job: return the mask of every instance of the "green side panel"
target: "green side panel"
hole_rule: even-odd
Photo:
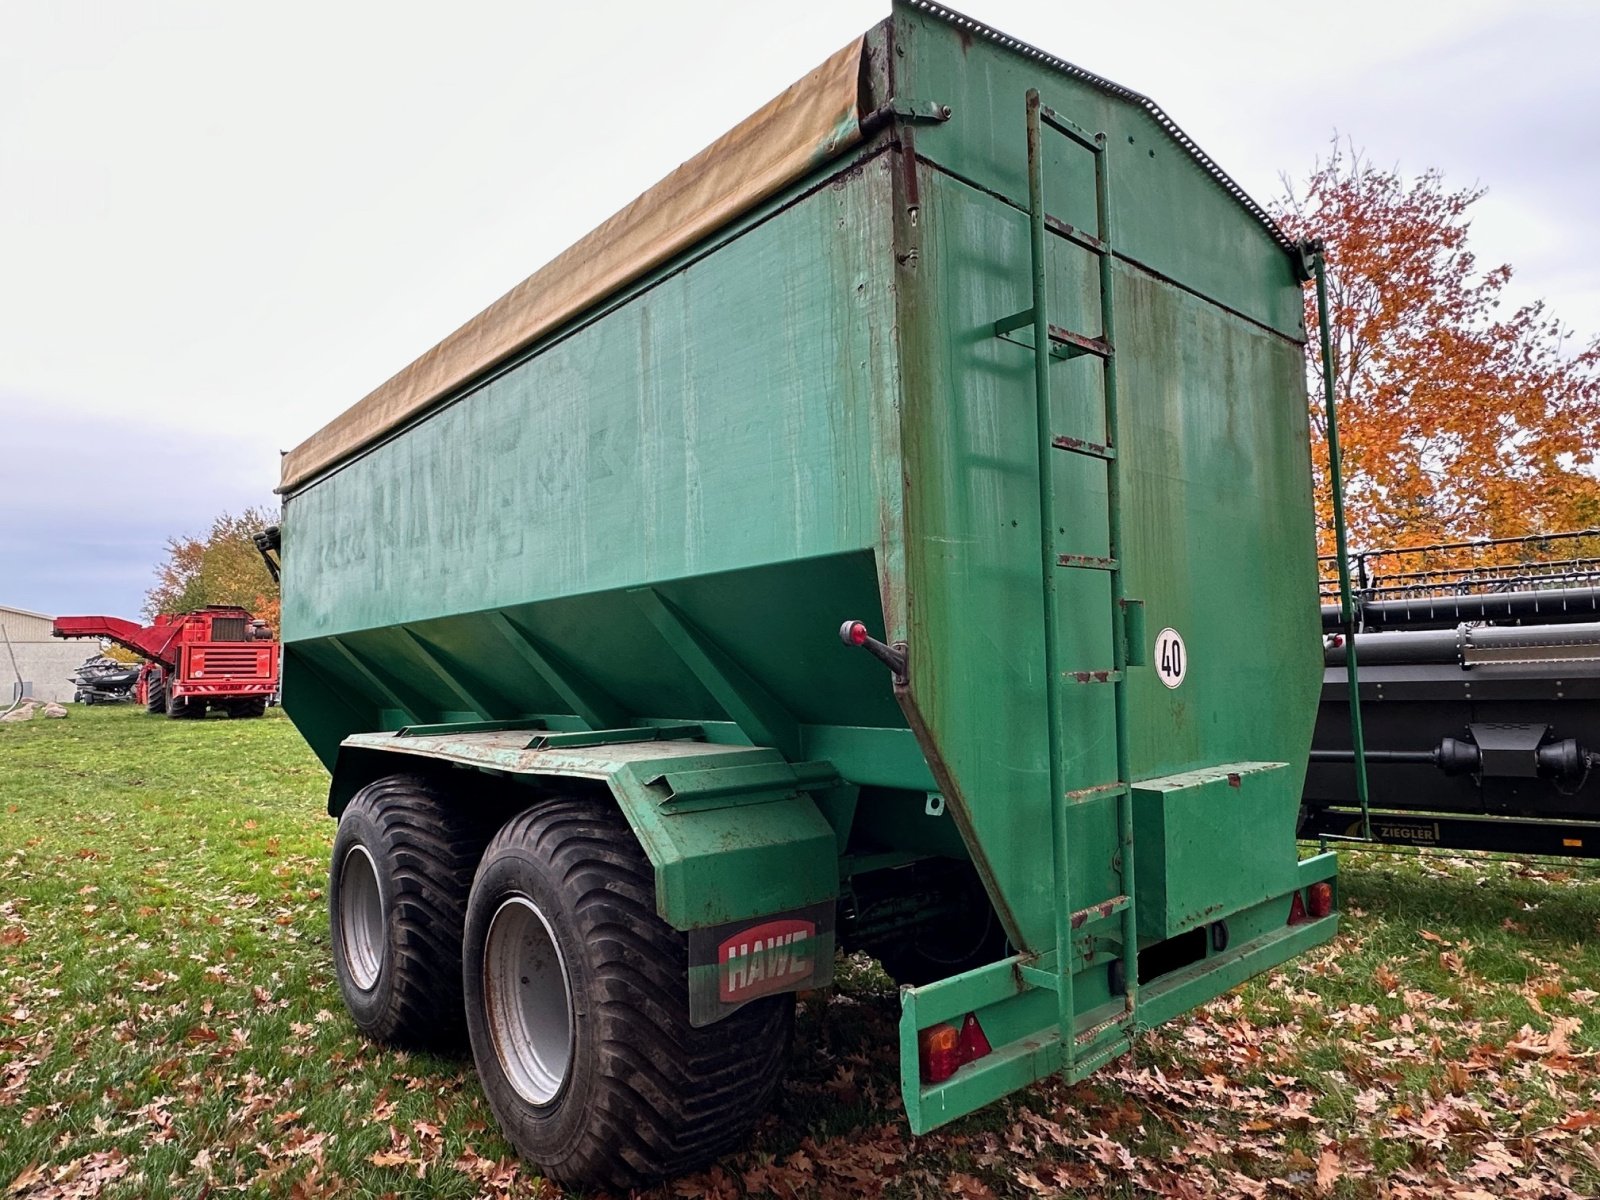
[[[1165,939],[1289,892],[1299,876],[1293,842],[1299,777],[1281,763],[1237,763],[1140,782],[1134,789],[1134,808],[1139,932],[1152,940]],[[1247,872],[1217,871],[1217,864],[1235,861],[1244,848],[1258,844],[1273,848],[1274,853],[1251,857],[1255,869]]]
[[[327,764],[347,734],[414,723],[566,714],[577,726],[619,720],[737,721],[631,592],[647,586],[697,629],[819,743],[851,742],[849,731],[907,729],[880,665],[839,645],[835,630],[847,616],[880,623],[887,525],[898,506],[897,466],[877,453],[897,395],[888,156],[883,154],[796,189],[472,391],[286,500],[284,526],[285,706]],[[925,762],[901,753],[896,782],[926,784]]]
[[[1308,428],[1299,327],[1300,291],[1270,235],[1167,140],[1154,160],[1144,150],[1141,111],[919,15],[901,13],[906,55],[898,92],[951,104],[949,123],[916,127],[918,215],[906,236],[918,252],[901,270],[907,617],[913,710],[944,771],[948,800],[1019,949],[1053,949],[1054,872],[1046,739],[1063,739],[1069,793],[1116,783],[1114,712],[1108,685],[1073,678],[1112,667],[1110,583],[1104,571],[1060,570],[1055,601],[1063,677],[1045,681],[1033,350],[993,335],[995,321],[1032,305],[1027,214],[1006,196],[1025,195],[1024,93],[1032,85],[1080,127],[1109,130],[1115,259],[1123,543],[1119,549],[1127,595],[1141,600],[1145,645],[1133,649],[1127,683],[1132,781],[1228,763],[1280,762],[1297,785],[1306,762],[1320,676]],[[1114,793],[1068,808],[1063,878],[1074,911],[1121,893]],[[1067,554],[1107,555],[1106,464],[1090,457],[1056,454],[1054,548]],[[1080,246],[1047,237],[1050,321],[1089,336],[1099,335],[1098,260]],[[1053,430],[1095,443],[1105,439],[1102,367],[1087,356],[1052,365]],[[1047,210],[1092,232],[1092,156],[1054,134],[1047,138]],[[1238,848],[1227,863],[1263,895],[1295,859],[1292,837],[1261,836]],[[1183,635],[1190,663],[1181,685],[1167,689],[1154,668],[1153,641],[1169,626]],[[1061,727],[1045,729],[1045,687],[1058,688]],[[1292,787],[1283,787],[1281,818],[1293,813]]]
[[[1143,600],[1147,639],[1172,626],[1185,638],[1190,662],[1183,684],[1168,690],[1149,663],[1129,670],[1132,766],[1135,780],[1234,761],[1286,761],[1298,783],[1308,752],[1320,676],[1307,420],[1299,345],[1120,261],[1116,268],[1122,401],[1123,561],[1128,594]],[[923,232],[915,308],[906,322],[907,561],[913,697],[955,786],[949,798],[989,874],[1017,946],[1040,951],[1052,947],[1052,872],[1046,750],[1037,457],[1031,423],[1032,351],[992,336],[993,321],[1030,304],[1027,216],[994,197],[931,168],[920,176]],[[1114,728],[1106,687],[1058,680],[1074,790],[1115,781]],[[1058,619],[1068,672],[1110,668],[1109,582],[1102,572],[1074,571],[1058,578]],[[1057,465],[1057,542],[1084,556],[1107,554],[1104,465],[1096,460],[1062,454]],[[1114,798],[1077,805],[1068,814],[1075,907],[1117,895]],[[1104,437],[1098,363],[1082,358],[1057,365],[1054,424],[1062,434],[1096,441]],[[1088,330],[1095,287],[1089,255],[1053,239],[1052,300],[1060,324]],[[1292,839],[1252,842],[1231,868],[1248,873],[1294,855]],[[1240,215],[1239,236],[1261,237]]]
[[[1296,339],[1305,338],[1301,294],[1286,253],[1152,117],[1140,107],[982,39],[970,36],[935,17],[897,4],[895,14],[897,93],[950,106],[949,121],[916,129],[916,150],[945,170],[1005,196],[1026,209],[1027,193],[1023,97],[1030,86],[1040,90],[1043,102],[1090,132],[1106,132],[1114,157],[1115,237],[1118,254]],[[1059,137],[1050,138],[1054,160],[1047,164],[1046,189],[1051,214],[1087,232],[1096,229],[1093,181]]]

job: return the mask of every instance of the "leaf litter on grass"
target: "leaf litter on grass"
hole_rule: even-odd
[[[802,1001],[793,1064],[778,1103],[743,1152],[647,1193],[654,1197],[1393,1197],[1600,1196],[1596,933],[1600,891],[1593,871],[1581,865],[1355,853],[1342,861],[1343,930],[1337,942],[1144,1037],[1134,1053],[1076,1086],[1048,1080],[923,1138],[908,1134],[898,1096],[898,997],[870,959],[842,960],[840,988]],[[0,843],[0,1189],[14,1197],[254,1196],[561,1196],[499,1138],[467,1058],[409,1054],[363,1042],[342,1010],[325,940],[326,779],[286,721],[170,723],[119,710],[92,710],[42,732],[25,724],[0,733],[6,839]]]

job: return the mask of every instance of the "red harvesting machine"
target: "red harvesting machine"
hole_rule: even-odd
[[[137,687],[137,697],[151,713],[163,712],[175,719],[204,718],[209,705],[233,718],[261,717],[279,685],[279,652],[272,631],[245,608],[215,604],[196,611],[158,616],[149,627],[112,616],[56,617],[51,633],[62,638],[99,637],[109,639],[145,658]]]

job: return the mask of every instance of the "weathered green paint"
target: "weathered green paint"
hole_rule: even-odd
[[[1285,250],[1141,108],[911,8],[869,36],[868,108],[896,95],[951,108],[949,120],[894,124],[387,440],[286,497],[283,554],[286,707],[334,774],[330,809],[400,752],[513,775],[594,780],[614,792],[655,865],[663,915],[685,929],[829,900],[852,862],[936,853],[971,856],[1019,953],[1014,962],[906,994],[911,1080],[916,1032],[939,1012],[981,1011],[997,1055],[932,1098],[906,1093],[914,1125],[923,1129],[1067,1062],[1055,1037],[1058,997],[1074,1030],[1121,1019],[1074,1055],[1077,1075],[1119,1050],[1130,1033],[1332,934],[1331,920],[1284,930],[1288,890],[1307,881],[1292,835],[1321,676],[1300,288]],[[997,338],[996,322],[1033,308],[1023,99],[1030,88],[1105,151],[1110,190],[1099,214],[1088,153],[1065,137],[1046,138],[1041,180],[1049,214],[1085,232],[1046,238],[1042,276],[1050,323],[1093,340],[1101,334],[1103,285],[1115,288],[1116,430],[1107,431],[1103,353],[1037,358],[1024,326]],[[1234,928],[1233,948],[1142,987],[1131,1015],[1108,967],[1131,952],[1119,922],[1137,912],[1146,938],[1188,927],[1202,911]],[[1050,607],[1060,661],[1045,672],[1046,555],[1111,558],[1107,470],[1114,454],[1120,485],[1117,600],[1108,570],[1057,570]],[[907,685],[835,635],[845,617],[910,647]],[[1050,374],[1045,428],[1105,452],[1045,454],[1051,497],[1043,506],[1035,361]],[[1062,988],[1054,908],[1083,909],[1118,897],[1132,873],[1131,901],[1074,929]],[[1175,690],[1156,678],[1150,640],[1168,626],[1184,635],[1189,671]],[[612,741],[606,731],[696,725],[705,742]],[[1073,675],[1115,669],[1126,707],[1122,769],[1112,688]],[[398,738],[399,728],[475,722],[497,729]],[[1086,237],[1115,224],[1105,278]],[[1122,804],[1132,813],[1135,862],[1120,860]],[[1218,785],[1229,764],[1277,764]],[[1052,743],[1062,763],[1058,789],[1048,782]]]
[[[1145,881],[1139,888],[1139,934],[1160,941],[1289,891],[1297,882],[1297,862],[1290,856],[1263,857],[1249,873],[1216,869],[1239,858],[1241,850],[1259,839],[1275,845],[1292,842],[1297,813],[1281,804],[1284,787],[1298,785],[1299,775],[1290,781],[1287,763],[1235,763],[1138,782],[1133,791],[1135,819],[1140,835],[1136,843],[1136,877]]]
[[[651,588],[641,588],[631,593],[654,626],[691,672],[753,744],[770,746],[793,758],[800,756],[801,743],[798,724],[792,714],[706,634]]]
[[[501,612],[490,612],[486,620],[502,637],[515,654],[522,659],[552,688],[575,715],[592,729],[615,728],[625,724],[626,713],[616,701],[599,690],[577,670],[563,661],[559,655],[520,629]]]

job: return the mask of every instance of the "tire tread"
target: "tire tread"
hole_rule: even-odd
[[[571,900],[585,944],[607,947],[594,975],[593,1011],[600,1059],[606,1066],[592,1096],[589,1131],[563,1162],[539,1164],[556,1180],[626,1189],[697,1169],[743,1143],[779,1084],[792,1026],[794,997],[785,995],[753,1002],[712,1026],[698,1029],[688,1023],[687,937],[662,921],[654,908],[654,871],[622,816],[607,800],[583,797],[550,801],[513,817],[490,841],[486,859],[504,845],[517,845],[545,860]]]
[[[450,800],[449,795],[419,776],[390,775],[364,787],[351,801],[348,810],[361,806],[380,830],[382,859],[392,865],[393,921],[391,985],[387,1009],[367,1032],[378,1039],[406,1045],[451,1047],[463,1043],[465,1031],[461,976],[461,941],[472,877],[492,832],[485,823]]]

